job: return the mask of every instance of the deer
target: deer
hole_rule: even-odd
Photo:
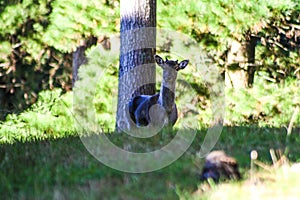
[[[178,60],[174,61],[175,60],[163,60],[159,55],[155,55],[154,58],[155,62],[163,69],[163,77],[160,92],[153,95],[139,95],[132,98],[128,104],[129,112],[131,118],[137,127],[148,126],[150,123],[150,117],[149,113],[150,109],[153,105],[160,105],[164,110],[167,116],[167,120],[166,125],[173,127],[176,122],[178,118],[178,114],[177,107],[175,101],[175,92],[177,75],[178,71],[184,69],[188,64],[190,60],[184,60],[178,63]]]

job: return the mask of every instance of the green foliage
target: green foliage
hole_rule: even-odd
[[[300,11],[300,7],[298,3],[294,9],[284,10],[279,13],[273,13],[273,17],[269,20],[260,34],[262,37],[261,44],[256,47],[256,59],[261,61],[262,67],[258,70],[266,71],[271,79],[273,79],[278,82],[289,77],[295,77],[300,78],[300,72],[297,72],[300,68],[299,52],[300,46],[299,39]]]
[[[5,122],[1,122],[0,127],[0,143],[12,143],[16,141],[23,141],[21,142],[40,140],[50,138],[58,138],[68,136],[74,134],[73,120],[72,109],[72,93],[70,92],[63,95],[61,89],[57,89],[52,91],[44,91],[39,94],[38,101],[28,109],[20,114],[19,115],[13,114],[8,115]]]
[[[230,90],[226,92],[227,96],[226,100],[227,106],[227,114],[226,118],[229,125],[248,124],[256,124],[262,127],[265,126],[283,127],[287,127],[289,123],[294,111],[296,107],[300,105],[300,93],[299,89],[300,83],[299,81],[286,80],[283,84],[269,83],[264,79],[263,72],[261,75],[257,76],[256,84],[249,90],[242,89],[238,90]],[[295,122],[296,127],[300,125],[300,116],[298,115]]]
[[[193,27],[193,23],[192,22],[186,14],[187,14],[189,7],[190,9],[195,5],[192,3],[187,3],[184,1],[173,1],[164,0],[160,1],[157,1],[157,19],[158,27],[162,28],[166,28],[174,30],[178,30],[185,33],[189,33]]]
[[[8,41],[13,45],[20,46],[23,52],[28,52],[32,57],[27,58],[33,59],[37,59],[42,50],[45,48],[45,44],[40,41],[47,25],[47,17],[50,11],[49,5],[47,0],[40,0],[38,1],[28,0],[25,1],[21,1],[17,3],[6,6],[4,10],[0,16],[0,20],[4,23],[1,23],[0,28],[0,42],[7,43]],[[12,52],[7,52],[7,56]],[[13,46],[11,47],[14,49],[17,47]]]
[[[76,83],[74,89],[75,114],[78,122],[84,125],[90,124],[92,125],[88,127],[93,127],[92,124],[97,123],[102,129],[96,131],[113,131],[115,128],[115,118],[117,98],[118,78],[118,56],[113,54],[99,45],[98,47],[93,47],[88,55],[89,60],[88,64],[80,67],[78,75],[79,79]]]
[[[117,98],[117,56],[113,59],[106,57],[106,53],[100,51],[98,47],[93,49],[90,54],[90,63],[82,67],[79,74],[80,78],[75,87],[74,93],[70,92],[63,94],[58,90],[41,92],[37,102],[29,109],[18,115],[14,114],[8,115],[6,121],[1,123],[0,130],[0,143],[13,143],[16,141],[31,141],[52,138],[64,137],[70,135],[79,134],[75,130],[77,125],[84,127],[95,124],[102,129],[97,132],[110,132],[114,130],[115,126],[115,118]],[[260,75],[257,83],[250,89],[230,90],[226,91],[226,125],[234,126],[255,124],[261,127],[287,127],[293,114],[295,107],[300,105],[299,81],[291,80],[281,84],[266,82],[263,75]],[[184,94],[177,95],[177,103],[179,110],[179,116],[184,116],[185,122],[189,122],[189,113],[193,110],[198,112],[198,122],[192,121],[190,123],[197,123],[199,128],[209,127],[212,119],[211,102],[205,95],[205,90],[196,88],[194,98],[192,98],[192,104],[188,106],[189,109],[180,109],[186,104]],[[299,127],[300,119],[298,114],[294,123],[294,127]],[[103,62],[98,62],[101,57]],[[99,77],[99,71],[103,71]],[[177,87],[181,87],[180,82]],[[188,94],[192,94],[189,90]]]
[[[65,1],[27,0],[25,1],[1,1],[1,10],[0,19],[5,22],[0,25],[0,87],[1,114],[5,109],[9,113],[13,111],[21,111],[26,106],[34,103],[40,90],[58,87],[69,90],[71,86],[71,54],[62,53],[71,51],[89,37],[98,36],[118,31],[119,1]],[[272,27],[282,27],[288,22],[299,23],[298,17],[299,6],[295,6],[295,2],[290,0],[280,1],[238,1],[213,1],[191,1],[187,3],[183,1],[158,1],[158,26],[178,30],[191,35],[206,46],[206,50],[210,48],[221,52],[227,50],[227,38],[234,38],[240,39],[258,29],[259,34],[275,37],[280,33],[269,31]],[[294,88],[299,87],[295,81],[282,81],[280,85],[270,84],[271,90],[264,90],[265,82],[258,78],[253,90],[235,91],[228,91],[228,117],[229,124],[243,124],[253,122],[262,125],[275,126],[277,127],[288,124],[293,108],[297,103],[291,101],[294,97],[292,92],[299,96],[296,89],[290,90],[289,87]],[[108,54],[105,50],[93,49],[89,56],[89,64],[81,68],[79,72],[80,80],[76,83],[75,94],[79,91],[84,93],[74,97],[78,104],[84,108],[92,108],[93,113],[86,118],[101,125],[104,131],[110,131],[114,129],[115,123],[115,110],[117,91],[117,56]],[[277,81],[278,74],[284,74],[294,73],[295,69],[299,69],[299,55],[295,52],[290,52],[287,57],[280,49],[267,46],[257,46],[257,57],[271,77]],[[210,122],[211,113],[209,95],[207,90],[201,79],[201,75],[190,68],[182,73],[183,79],[188,81],[197,94],[193,100],[192,110],[199,112],[199,127],[206,127]],[[26,133],[18,133],[22,127],[29,127],[29,123],[35,127],[34,121],[42,120],[41,130],[59,135],[59,127],[53,131],[50,127],[57,123],[52,116],[47,112],[40,116],[37,110],[30,109],[19,115],[10,115],[3,124],[12,123],[11,129],[16,131],[10,138],[20,135],[17,141],[27,137]],[[186,103],[183,95],[177,95],[177,104],[182,105]],[[264,96],[269,96],[272,101],[260,100]],[[277,94],[284,93],[288,98],[283,99]],[[283,68],[274,68],[274,61]],[[100,68],[104,73],[96,77]],[[186,114],[187,110],[179,110],[180,114]],[[63,115],[62,122],[70,120]],[[6,133],[3,141],[11,141],[7,137]],[[38,138],[43,138],[37,133],[33,134]],[[49,116],[49,124],[44,124]],[[281,18],[290,16],[290,20]],[[82,113],[82,118],[89,113]],[[6,125],[5,131],[10,133]],[[37,114],[27,114],[32,111]],[[30,121],[30,117],[37,120]],[[202,41],[203,37],[208,43]]]
[[[49,23],[49,15],[51,11],[50,1],[46,0],[28,0],[24,1],[13,1],[5,2],[1,8],[0,19],[3,23],[0,26],[0,56],[0,80],[1,88],[0,93],[1,99],[0,108],[1,112],[0,119],[3,119],[8,113],[15,112],[19,112],[35,102],[37,97],[37,93],[41,90],[56,87],[60,87],[66,90],[70,88],[71,73],[70,55],[64,54],[51,47],[42,40],[43,36]],[[3,110],[8,111],[3,113]]]
[[[250,0],[235,1],[229,0],[214,0],[210,1],[206,0],[202,1],[193,0],[188,2],[175,0],[171,1],[158,1],[158,26],[164,28],[169,28],[173,30],[178,30],[192,36],[207,50],[213,55],[214,59],[221,67],[226,63],[226,54],[230,47],[232,40],[242,41],[249,40],[251,36],[264,41],[264,49],[263,53],[256,55],[256,63],[262,66],[256,70],[269,70],[271,77],[280,80],[291,76],[295,77],[295,74],[299,79],[300,75],[294,73],[299,67],[299,52],[300,46],[297,37],[300,23],[299,18],[299,12],[300,8],[297,0],[286,0],[282,1],[276,0]],[[289,40],[289,45],[283,40]],[[289,51],[296,52],[290,54]],[[285,34],[285,38],[281,37]],[[266,62],[266,60],[273,62]]]
[[[4,23],[0,24],[0,98],[0,108],[1,112],[0,119],[3,119],[8,113],[21,111],[36,101],[37,93],[41,90],[59,87],[65,90],[70,90],[71,86],[71,69],[72,62],[71,53],[76,47],[85,43],[85,41],[92,37],[102,36],[108,33],[116,32],[118,25],[119,2],[114,0],[110,1],[66,1],[44,0],[27,0],[23,1],[17,0],[15,1],[1,1],[0,21]]]
[[[277,82],[279,82],[285,79],[292,77],[300,77],[300,73],[297,72],[298,69],[300,69],[300,60],[299,53],[295,52],[289,52],[280,48],[281,47],[273,47],[273,49],[271,52],[266,46],[260,45],[256,47],[256,55],[258,59],[262,61],[262,67],[258,70],[266,72],[266,75],[268,75],[270,81]]]
[[[117,32],[118,28],[119,10],[119,2],[115,0],[109,1],[101,0],[97,1],[81,0],[67,1],[69,0],[62,0],[60,1],[54,1],[51,5],[53,9],[50,16],[50,23],[44,35],[43,40],[48,44],[62,51],[67,52],[71,52],[78,46],[82,44],[86,38],[93,36],[102,36],[113,32]]]
[[[255,124],[261,127],[287,127],[289,124],[295,108],[300,105],[300,82],[296,79],[287,79],[281,83],[271,82],[268,76],[265,72],[259,72],[255,78],[255,83],[251,89],[227,89],[225,93],[226,97],[226,107],[225,124],[231,126]],[[202,128],[205,127],[209,127],[212,117],[212,103],[210,97],[210,92],[206,87],[197,72],[193,72],[192,74],[185,74],[183,79],[188,81],[193,88],[195,95],[190,106],[190,110],[183,109],[179,109],[179,115],[183,115],[185,121],[188,116],[188,113],[192,111],[198,114],[198,127]],[[183,95],[177,92],[177,104],[179,108],[187,103]],[[298,115],[294,124],[295,127],[299,127],[300,123],[300,116]],[[180,83],[177,83],[177,87],[180,87]],[[190,90],[187,94],[191,94]]]
[[[119,0],[82,1],[32,0],[21,1],[17,0],[12,1],[1,0],[0,24],[0,100],[1,118],[12,112],[18,112],[35,102],[38,92],[43,89],[51,89],[55,87],[59,87],[69,91],[71,87],[71,53],[78,45],[82,45],[90,38],[95,38],[117,32],[119,28]],[[288,0],[280,1],[276,0],[268,1],[233,1],[229,0],[223,1],[216,0],[208,1],[168,1],[157,1],[158,10],[157,15],[158,27],[167,28],[189,34],[211,51],[215,58],[220,64],[224,63],[224,54],[228,48],[229,38],[243,39],[250,34],[256,34],[265,38],[269,37],[276,38],[285,28],[288,23],[299,24],[299,6],[296,1]],[[288,53],[269,46],[263,46],[256,57],[258,62],[264,65],[262,69],[270,74],[271,78],[279,79],[285,78],[294,73],[299,79],[299,55],[294,52]]]
[[[285,10],[291,10],[295,8],[296,3],[291,0],[277,1],[279,0],[265,0],[261,1],[255,0],[248,1],[244,0],[238,2],[230,0],[214,0],[210,1],[206,0],[202,1],[192,0],[187,3],[184,1],[162,1],[158,6],[158,16],[163,16],[158,20],[160,26],[180,30],[187,30],[183,32],[190,33],[195,32],[204,33],[208,33],[216,36],[216,40],[219,40],[220,44],[226,45],[225,39],[229,38],[233,38],[240,40],[244,38],[248,32],[252,30],[255,26],[265,21],[265,22],[277,12]],[[174,20],[174,15],[176,20]]]

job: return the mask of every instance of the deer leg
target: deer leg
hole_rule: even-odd
[[[173,126],[174,126],[174,125],[176,122],[178,118],[178,113],[176,104],[174,104],[174,106],[171,113],[170,112],[168,119],[169,117],[168,121],[169,119],[169,124]]]

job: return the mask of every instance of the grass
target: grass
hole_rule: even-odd
[[[163,169],[154,172],[142,174],[132,174],[120,172],[103,165],[90,155],[84,147],[79,138],[74,136],[61,139],[22,143],[8,144],[1,145],[0,150],[0,191],[2,198],[7,199],[111,199],[179,199],[196,192],[200,184],[198,177],[204,161],[195,155],[199,149],[205,134],[205,130],[199,131],[195,140],[187,152],[179,159],[171,165]],[[285,147],[285,139],[286,133],[285,129],[249,127],[225,127],[215,149],[223,149],[230,155],[235,156],[240,164],[242,173],[247,177],[250,164],[249,152],[255,148],[259,154],[259,159],[265,163],[272,163],[269,153],[269,148],[282,149]],[[289,159],[294,162],[299,161],[300,144],[299,133],[299,128],[292,132],[291,138],[289,140],[290,150]],[[225,190],[229,190],[224,185],[217,186],[215,195],[225,187]],[[118,140],[123,136],[113,135],[110,140]],[[239,182],[235,184],[231,184],[233,189],[241,187]],[[287,187],[294,187],[291,183]]]
[[[270,171],[262,171],[256,172],[253,176],[248,179],[241,182],[237,182],[223,183],[222,184],[213,186],[212,189],[205,193],[202,191],[208,188],[204,186],[208,184],[200,184],[198,190],[192,193],[188,193],[182,198],[193,199],[225,199],[223,200],[232,199],[244,199],[242,200],[253,199],[298,199],[300,195],[300,192],[297,187],[300,183],[299,176],[300,174],[299,165],[296,169],[296,165],[288,166],[290,165],[285,165],[277,169],[273,169]]]
[[[185,154],[170,166],[154,172],[142,174],[132,174],[119,172],[102,164],[89,154],[81,142],[73,126],[72,104],[73,98],[72,93],[62,94],[61,90],[47,91],[40,92],[38,102],[27,110],[18,115],[12,114],[7,116],[6,121],[0,123],[0,189],[1,199],[218,199],[218,195],[223,194],[222,198],[241,199],[248,199],[253,194],[249,188],[253,189],[262,198],[279,198],[282,194],[291,199],[296,185],[300,185],[296,178],[297,174],[288,168],[272,170],[271,172],[262,170],[256,173],[257,177],[267,177],[260,180],[257,185],[252,182],[249,175],[250,163],[250,152],[255,149],[259,154],[259,160],[268,165],[273,164],[269,152],[272,149],[284,151],[288,147],[288,159],[292,162],[300,162],[300,131],[299,127],[300,115],[295,115],[294,124],[291,135],[287,138],[287,128],[296,107],[300,105],[299,99],[299,80],[288,81],[283,84],[266,83],[259,79],[251,90],[227,91],[227,127],[224,127],[222,134],[214,148],[227,151],[226,153],[235,157],[240,165],[244,180],[238,183],[231,182],[217,185],[211,184],[212,189],[207,189],[206,183],[201,183],[198,178],[204,161],[197,156],[206,133],[206,128],[210,122],[210,112],[208,99],[196,101],[198,106],[203,106],[198,121],[202,123],[193,143]],[[175,133],[158,135],[146,142],[137,139],[133,140],[118,134],[111,134],[109,138],[121,147],[131,144],[133,150],[148,149],[157,149],[157,142],[167,142]],[[110,124],[104,128],[110,129],[112,119],[105,119],[110,113],[108,108],[111,106],[108,99],[104,106],[102,100],[97,100],[94,106],[98,113],[99,124]],[[103,94],[101,89],[97,97],[109,97],[109,91]],[[274,189],[279,193],[270,193]],[[204,186],[206,193],[202,192]]]

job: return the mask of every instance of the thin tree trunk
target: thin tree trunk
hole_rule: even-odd
[[[231,46],[228,53],[227,62],[227,66],[225,75],[225,79],[226,87],[235,88],[245,88],[250,87],[252,86],[254,81],[255,65],[254,66],[255,58],[255,51],[256,39],[252,38],[248,40],[250,41],[245,41],[241,42],[234,40],[231,42]]]
[[[85,51],[97,42],[97,38],[95,37],[91,37],[84,41],[83,41],[81,45],[78,47],[77,48],[73,54],[72,69],[73,67],[72,78],[72,86],[73,88],[75,83],[78,79],[78,71],[81,65],[85,64],[87,63],[87,59],[85,55]]]
[[[128,119],[124,112],[127,108],[127,104],[132,97],[143,94],[155,94],[155,66],[154,59],[156,43],[156,0],[121,0],[120,4],[121,8],[121,28],[120,26],[121,38],[119,76],[118,102],[117,115],[117,131],[124,130],[124,127]]]
[[[77,48],[75,52],[73,52],[73,57],[72,66],[73,70],[72,75],[72,87],[74,87],[75,83],[78,79],[78,72],[79,68],[82,64],[86,64],[87,63],[87,59],[85,55],[85,53],[86,47],[83,45],[78,47]]]

